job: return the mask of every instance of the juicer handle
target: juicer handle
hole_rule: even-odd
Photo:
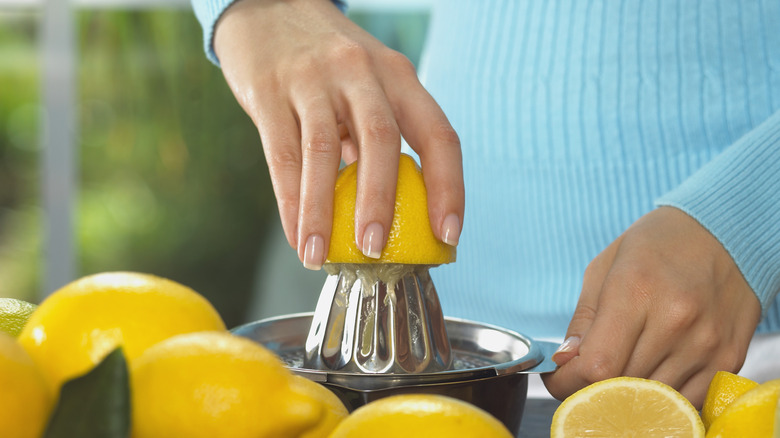
[[[536,365],[522,372],[527,374],[534,373],[546,373],[555,371],[557,368],[557,364],[553,362],[552,357],[560,345],[557,343],[545,341],[535,341],[535,343],[539,348],[543,356],[543,360]]]
[[[523,358],[496,366],[492,368],[498,376],[517,373],[524,374],[538,374],[551,372],[556,370],[557,366],[552,360],[552,356],[560,345],[553,342],[528,340],[529,351]]]

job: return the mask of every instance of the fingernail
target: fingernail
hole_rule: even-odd
[[[556,356],[567,353],[572,352],[578,349],[581,342],[580,337],[576,336],[570,336],[564,340],[564,341],[553,354],[551,359],[555,362],[560,365],[556,360]]]
[[[324,238],[318,234],[313,234],[308,237],[304,251],[303,264],[306,269],[315,270],[320,270],[324,261]]]
[[[442,231],[441,233],[443,242],[449,245],[453,246],[457,246],[459,240],[460,230],[460,221],[457,215],[453,213],[445,217],[442,224]]]
[[[378,259],[381,257],[383,234],[383,229],[382,225],[376,222],[373,222],[366,227],[363,236],[361,251],[366,256],[371,258]]]
[[[580,338],[577,336],[570,336],[561,344],[555,352],[555,354],[559,353],[563,353],[572,351],[579,346],[580,342]]]

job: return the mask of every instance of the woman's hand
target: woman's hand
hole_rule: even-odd
[[[388,48],[350,21],[328,0],[240,0],[230,7],[219,21],[215,33],[215,49],[227,81],[237,100],[258,128],[287,240],[307,268],[319,269],[326,257],[331,233],[333,194],[340,161],[359,161],[356,207],[356,243],[367,256],[379,258],[392,222],[398,166],[402,135],[419,155],[424,172],[431,226],[435,235],[447,244],[457,244],[463,218],[464,194],[460,144],[456,134],[440,108],[419,82],[413,65],[402,55]]]
[[[568,350],[555,355],[554,359],[560,366],[554,373],[544,376],[545,384],[553,396],[562,399],[590,383],[617,376],[637,376],[661,381],[677,389],[697,406],[701,406],[710,381],[717,370],[737,371],[741,368],[751,338],[760,318],[760,304],[731,257],[719,242],[695,220],[680,210],[670,207],[661,207],[642,217],[591,262],[585,273],[580,300],[567,332]]]

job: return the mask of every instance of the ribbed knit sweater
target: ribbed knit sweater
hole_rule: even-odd
[[[771,1],[591,0],[440,0],[433,7],[421,74],[424,84],[444,110],[462,140],[467,208],[456,263],[431,270],[445,314],[498,324],[535,337],[563,337],[578,298],[586,265],[637,219],[659,205],[675,206],[695,218],[724,245],[757,295],[765,312],[759,331],[780,331],[780,306],[774,302],[780,287],[780,36],[780,3]],[[224,0],[192,0],[205,31],[207,48],[210,52],[210,35]]]

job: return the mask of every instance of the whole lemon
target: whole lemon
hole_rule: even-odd
[[[145,349],[162,340],[177,334],[207,330],[225,330],[224,323],[215,309],[206,299],[191,289],[176,282],[151,275],[129,272],[111,272],[84,277],[61,288],[44,300],[28,321],[18,339],[43,372],[54,394],[65,381],[89,371],[120,344],[126,356],[130,360],[140,355]]]
[[[17,337],[31,315],[37,307],[36,305],[25,301],[12,298],[0,298],[0,331],[5,332],[13,336]]]
[[[293,385],[298,391],[308,395],[313,398],[319,400],[325,408],[324,416],[320,420],[317,426],[301,435],[300,438],[327,438],[335,427],[345,418],[349,415],[349,411],[342,402],[337,395],[322,385],[318,383],[297,375],[293,375]]]
[[[422,172],[412,157],[401,153],[399,164],[395,206],[393,220],[386,245],[379,259],[375,259],[365,256],[355,244],[355,208],[357,188],[357,162],[347,166],[340,171],[335,187],[333,221],[329,251],[325,263],[342,264],[390,263],[436,265],[454,262],[456,258],[456,248],[443,243],[434,236],[428,216],[427,195]]]
[[[169,437],[296,438],[305,431],[315,426],[322,416],[324,408],[319,401],[298,390],[292,381],[292,375],[273,353],[253,341],[224,332],[202,332],[174,336],[150,348],[130,364],[132,407],[131,437],[136,438]]]
[[[37,438],[41,436],[46,425],[52,404],[52,396],[42,374],[33,361],[13,337],[5,333],[0,333],[0,435],[4,437],[25,438]]]
[[[422,394],[410,394],[386,397],[360,407],[338,425],[329,438],[396,438],[400,437],[411,438],[509,438],[513,436],[499,420],[472,404],[446,396]]]

